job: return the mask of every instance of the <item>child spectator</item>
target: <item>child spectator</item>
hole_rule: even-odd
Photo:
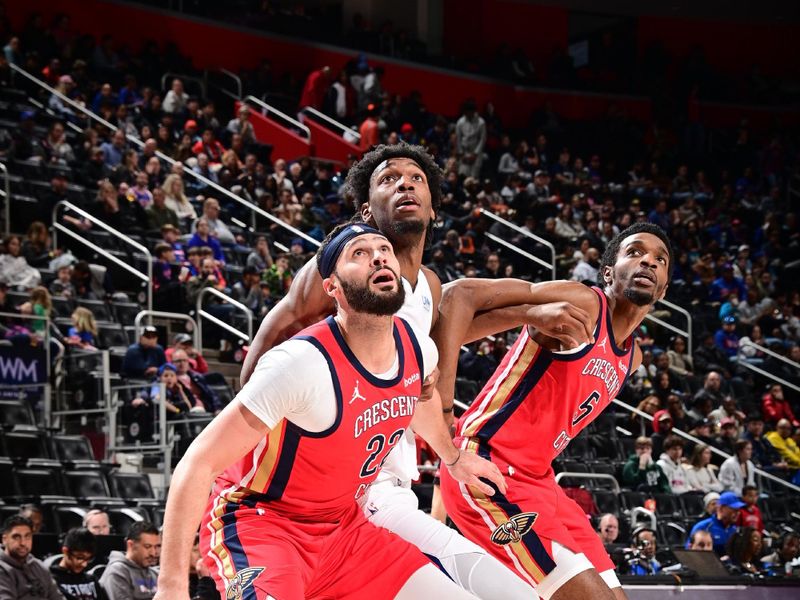
[[[73,326],[68,329],[67,342],[70,346],[86,350],[93,350],[97,344],[97,326],[94,316],[90,310],[84,307],[77,307],[71,316]]]
[[[44,286],[36,286],[30,293],[29,301],[19,306],[20,313],[40,317],[50,318],[52,311],[52,300],[49,291]],[[45,319],[31,319],[28,324],[28,328],[32,334],[36,336],[40,339],[44,338],[48,323]]]
[[[75,293],[75,288],[72,282],[72,266],[68,264],[59,267],[56,273],[56,278],[50,283],[49,290],[52,296],[57,297],[66,298],[68,299],[74,297]]]
[[[757,486],[745,485],[742,490],[742,501],[747,505],[740,510],[737,525],[740,527],[751,527],[759,531],[764,530],[764,524],[762,514],[757,504],[759,493]]]
[[[710,464],[712,455],[710,447],[705,444],[696,444],[691,454],[690,464],[685,466],[687,478],[687,482],[692,490],[696,491],[709,492],[723,492],[723,486],[717,478],[714,466]]]

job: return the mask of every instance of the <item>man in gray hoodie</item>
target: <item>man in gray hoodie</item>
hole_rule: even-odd
[[[3,524],[2,533],[3,550],[0,554],[0,599],[5,600],[64,600],[55,583],[43,564],[31,555],[33,535],[33,528],[30,520],[18,515],[7,518]]]
[[[161,545],[160,534],[156,526],[146,520],[132,524],[126,539],[127,548],[125,553],[114,551],[109,555],[109,563],[99,581],[111,600],[151,600],[156,593],[157,571],[153,568],[158,564]]]

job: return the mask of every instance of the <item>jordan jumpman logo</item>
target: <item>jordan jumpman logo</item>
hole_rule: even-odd
[[[349,403],[350,404],[352,404],[356,399],[367,400],[364,396],[360,394],[359,387],[359,381],[357,380],[353,391],[353,395]]]

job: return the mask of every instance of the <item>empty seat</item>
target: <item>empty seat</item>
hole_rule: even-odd
[[[689,517],[695,517],[705,515],[705,506],[702,493],[692,492],[688,492],[679,496],[683,509],[683,514]]]
[[[108,509],[109,518],[113,531],[122,536],[126,536],[132,524],[141,521],[150,521],[151,517],[146,509],[141,507],[125,507],[123,508],[112,508]]]
[[[65,533],[71,529],[82,526],[87,509],[79,506],[68,504],[61,504],[51,507],[51,512],[53,516],[54,525],[61,534]]]
[[[28,403],[16,400],[0,400],[0,426],[7,429],[12,429],[17,425],[34,425],[34,417],[30,406]]]
[[[78,305],[80,306],[89,309],[92,313],[97,321],[103,321],[108,322],[114,320],[110,306],[106,302],[98,300],[78,299]]]
[[[4,434],[3,439],[7,456],[20,460],[39,459],[50,459],[51,457],[48,450],[45,433],[40,431],[19,431],[15,430]]]
[[[606,490],[593,490],[592,495],[600,513],[610,513],[616,515],[620,515],[620,505],[618,496],[613,492]]]
[[[222,386],[216,385],[212,385],[214,386],[209,386],[218,396],[221,404],[223,407],[228,405],[234,397],[234,394],[231,388],[227,385]]]
[[[90,467],[97,467],[98,463],[94,455],[89,439],[82,435],[54,435],[51,440],[54,455],[57,459],[69,464],[71,468],[79,467],[83,468]]]
[[[16,476],[19,486],[20,495],[27,498],[35,498],[39,499],[43,496],[64,496],[64,490],[61,484],[61,480],[57,469],[29,468],[18,468],[16,471]]]
[[[660,517],[675,517],[680,518],[683,514],[683,509],[680,502],[679,497],[673,494],[662,493],[658,493],[653,496],[656,503],[656,515]]]
[[[66,297],[53,296],[52,298],[53,310],[56,317],[69,318],[74,310],[74,305],[72,301]]]
[[[671,522],[667,522],[658,524],[658,531],[661,542],[669,546],[676,546],[683,547],[687,538],[687,531],[682,524]]]
[[[128,348],[128,338],[126,332],[118,325],[100,325],[98,328],[98,346],[103,349],[116,348]]]
[[[155,495],[152,489],[148,475],[143,474],[116,472],[109,474],[109,481],[112,492],[115,497],[126,499],[155,499]]]
[[[111,304],[112,307],[116,316],[116,321],[124,326],[133,325],[136,316],[142,309],[137,303],[121,302],[116,301]]]
[[[68,488],[72,495],[84,501],[93,501],[99,499],[105,499],[110,497],[110,493],[108,484],[102,472],[91,470],[79,470],[75,471],[66,471],[64,474]]]
[[[624,508],[628,510],[638,507],[643,507],[645,501],[647,497],[645,493],[634,491],[624,491],[620,493],[620,499]]]
[[[3,482],[0,486],[0,497],[9,498],[16,497],[20,495],[19,487],[13,463],[10,459],[0,457],[0,482]]]
[[[790,518],[790,511],[786,500],[779,498],[772,497],[766,499],[763,504],[769,517],[772,521],[779,521],[777,522],[788,521]]]

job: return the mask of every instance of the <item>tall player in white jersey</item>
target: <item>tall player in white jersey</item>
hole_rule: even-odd
[[[345,194],[354,202],[363,220],[379,229],[393,244],[406,290],[406,302],[397,314],[422,331],[430,331],[438,317],[441,283],[433,272],[421,265],[427,234],[441,202],[442,171],[423,147],[400,144],[392,146],[380,146],[368,153],[348,172]],[[418,477],[416,450],[412,431],[408,431],[383,464],[380,475],[365,497],[364,510],[373,523],[389,530],[415,545],[432,558],[460,585],[483,600],[510,600],[530,598],[530,587],[481,548],[420,510],[410,482]],[[304,327],[333,313],[334,307],[322,289],[316,265],[312,261],[299,271],[288,294],[264,319],[243,365],[241,376],[242,385],[248,380],[259,359],[267,350],[288,338]],[[427,416],[426,430],[419,432],[437,453],[453,477],[490,495],[494,491],[478,478],[485,477],[504,488],[505,484],[499,471],[460,452],[453,444],[443,416],[441,403],[437,394],[432,400],[417,407],[417,414]],[[542,307],[541,313],[535,308],[527,310],[527,322],[557,337],[584,326],[575,320],[574,327],[564,324],[564,319]],[[492,322],[486,332],[502,330],[502,326]],[[477,325],[469,330],[473,334],[481,328]]]

